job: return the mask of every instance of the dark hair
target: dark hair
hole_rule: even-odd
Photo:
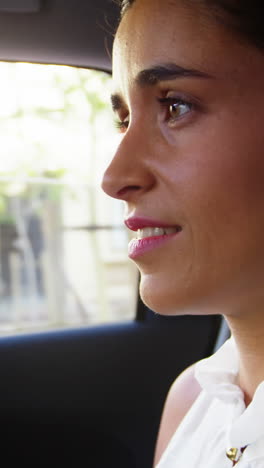
[[[123,16],[127,9],[133,4],[135,0],[120,0],[121,10],[121,16]]]
[[[239,35],[259,48],[264,48],[264,10],[262,1],[258,0],[188,0],[190,4],[192,2],[202,5],[216,20],[235,32],[239,34]],[[132,5],[136,1],[141,1],[139,0],[119,0],[121,8],[121,18]]]

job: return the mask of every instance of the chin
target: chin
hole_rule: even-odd
[[[190,300],[187,300],[183,290],[178,293],[174,285],[173,289],[166,287],[161,287],[164,286],[151,281],[143,277],[140,282],[140,295],[142,300],[146,306],[156,313],[162,315],[170,316],[181,315],[198,314],[198,307],[191,307]]]
[[[210,315],[219,314],[219,308],[211,301],[207,295],[201,295],[201,290],[199,287],[195,288],[194,285],[187,285],[185,281],[183,284],[169,282],[157,281],[157,278],[142,274],[140,284],[140,296],[145,305],[157,314],[169,316],[194,315]]]

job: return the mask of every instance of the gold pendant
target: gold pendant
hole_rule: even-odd
[[[237,457],[238,453],[238,449],[236,448],[231,448],[226,451],[226,455],[231,461],[236,462],[238,461]]]
[[[233,448],[235,447],[229,448],[226,452],[226,456],[233,462],[233,466],[234,466],[238,463],[242,456],[244,451],[245,450],[247,446],[246,446],[242,448]]]

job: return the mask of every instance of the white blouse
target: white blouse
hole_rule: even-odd
[[[233,462],[227,458],[226,453],[230,448],[238,448],[236,459],[240,458],[236,465],[240,468],[264,468],[264,381],[258,386],[253,399],[247,408],[245,406],[243,393],[236,382],[238,371],[238,356],[234,340],[231,338],[212,356],[197,363],[195,369],[195,376],[203,390],[198,397],[176,431],[156,468],[232,468]],[[244,452],[239,449],[246,447]]]

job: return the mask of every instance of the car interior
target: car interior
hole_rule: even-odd
[[[7,466],[16,467],[20,464],[30,467],[40,467],[147,468],[152,466],[155,444],[162,410],[168,389],[177,376],[187,367],[196,361],[212,354],[229,337],[229,330],[220,316],[195,316],[161,317],[149,310],[138,297],[134,317],[130,320],[86,326],[4,335],[0,337],[0,402],[1,444]],[[0,61],[66,65],[104,71],[111,75],[111,52],[114,33],[118,23],[119,9],[117,3],[110,0],[0,0]]]

